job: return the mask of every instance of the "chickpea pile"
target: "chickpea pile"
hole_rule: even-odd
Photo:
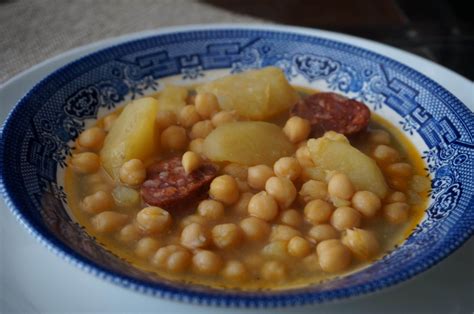
[[[308,120],[291,116],[282,127],[283,132],[296,149],[293,155],[280,157],[271,165],[260,164],[249,167],[232,163],[216,165],[221,171],[209,184],[208,197],[190,205],[188,209],[178,212],[144,204],[140,195],[140,186],[146,180],[148,160],[130,159],[120,167],[117,180],[112,180],[101,167],[100,153],[104,140],[117,118],[118,113],[112,113],[101,120],[97,125],[84,131],[76,140],[76,149],[68,164],[78,182],[84,186],[81,190],[80,211],[88,220],[94,234],[105,237],[136,257],[138,264],[166,276],[208,284],[217,283],[233,288],[245,284],[255,288],[267,287],[274,283],[282,284],[307,277],[323,278],[329,274],[340,273],[377,258],[387,248],[379,234],[370,227],[375,223],[396,226],[407,222],[412,214],[408,194],[414,173],[413,168],[392,145],[392,137],[385,130],[372,130],[367,134],[371,157],[379,164],[390,187],[390,192],[383,200],[371,191],[357,189],[346,173],[328,171],[319,178],[305,176],[307,168],[315,167],[306,144],[311,129]],[[203,153],[203,142],[207,135],[221,125],[241,119],[235,112],[221,110],[216,95],[203,93],[188,98],[188,103],[179,110],[158,112],[156,122],[161,147],[166,154],[182,156],[182,165],[187,175],[201,166],[206,159]]]

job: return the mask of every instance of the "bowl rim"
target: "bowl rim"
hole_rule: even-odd
[[[430,258],[426,257],[416,263],[420,266],[411,271],[406,271],[385,278],[383,283],[376,285],[371,282],[322,292],[303,292],[296,290],[289,290],[275,291],[270,294],[250,295],[233,294],[231,290],[219,290],[210,288],[211,292],[201,292],[191,291],[187,288],[176,288],[158,283],[146,283],[128,276],[119,274],[109,270],[78,254],[53,236],[36,228],[36,223],[30,221],[22,212],[15,200],[9,195],[7,183],[4,179],[4,173],[9,171],[4,168],[5,133],[22,104],[53,77],[65,71],[69,67],[79,63],[92,56],[113,50],[122,45],[128,45],[134,42],[173,33],[184,33],[196,31],[241,30],[269,31],[314,37],[347,47],[360,52],[374,56],[383,61],[391,64],[404,72],[409,72],[415,78],[433,86],[441,95],[459,103],[459,105],[466,107],[459,99],[437,83],[418,71],[391,58],[351,43],[347,43],[339,39],[326,38],[320,33],[336,34],[340,33],[315,30],[309,28],[261,24],[199,24],[162,28],[144,33],[139,37],[124,39],[133,34],[123,35],[124,40],[106,47],[96,49],[59,67],[36,83],[15,105],[9,113],[0,129],[0,190],[7,206],[15,217],[35,239],[54,253],[77,267],[102,279],[136,291],[151,295],[157,295],[166,299],[184,301],[191,303],[224,306],[249,307],[271,307],[300,305],[320,303],[342,299],[348,299],[382,290],[407,280],[427,270],[441,261],[457,249],[474,234],[474,225],[459,230],[450,236],[458,235],[457,239],[446,249],[442,253]],[[77,48],[79,49],[106,41],[108,39]],[[350,35],[339,34],[351,38],[358,38]],[[60,55],[68,54],[71,50]],[[468,205],[466,210],[472,209]],[[362,39],[368,42],[373,41]],[[251,292],[257,294],[260,292]]]

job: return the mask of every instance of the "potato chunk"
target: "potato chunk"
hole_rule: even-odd
[[[131,159],[139,159],[143,161],[150,157],[156,149],[155,118],[159,101],[151,97],[144,97],[128,104],[113,125],[110,131],[106,137],[100,155],[102,164],[104,168],[114,179],[118,178],[119,170],[123,163]]]
[[[214,130],[208,135],[203,144],[203,153],[211,160],[217,162],[232,162],[244,165],[251,166],[262,164],[266,164],[270,166],[281,157],[291,155],[294,151],[294,147],[285,136],[280,128],[273,124],[265,122],[248,121],[228,123],[220,126]]]
[[[219,101],[219,105],[226,110],[235,110],[241,116],[254,120],[264,120],[283,112],[289,109],[298,99],[298,95],[288,82],[282,70],[276,67],[269,67],[257,70],[252,70],[242,73],[224,77],[197,87],[198,93],[209,92],[215,94]]]
[[[367,190],[373,192],[383,199],[387,192],[387,185],[381,171],[375,161],[345,141],[335,140],[325,135],[317,139],[310,139],[307,144],[309,151],[314,162],[317,166],[326,170],[333,170],[344,173],[350,178],[357,190]]]
[[[172,85],[168,85],[159,93],[158,98],[158,111],[171,111],[177,114],[186,104],[186,99],[188,95],[188,90],[184,87],[176,86]]]

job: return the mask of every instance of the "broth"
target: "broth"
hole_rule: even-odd
[[[236,210],[233,205],[225,206],[225,214],[221,217],[213,220],[196,218],[196,209],[199,203],[195,201],[178,210],[169,210],[173,220],[172,226],[164,233],[151,235],[143,232],[137,225],[135,217],[140,210],[147,206],[142,200],[131,208],[116,206],[111,210],[127,215],[126,222],[114,231],[108,232],[98,232],[92,222],[93,216],[82,209],[82,202],[85,197],[94,193],[101,189],[109,193],[116,187],[122,185],[119,181],[113,179],[102,167],[96,173],[83,175],[77,173],[69,166],[66,170],[65,184],[69,207],[74,218],[107,249],[138,268],[155,273],[166,278],[179,281],[216,287],[248,290],[263,289],[284,289],[314,284],[333,277],[347,274],[359,270],[385,254],[403,241],[422,217],[427,204],[427,191],[414,192],[410,181],[412,176],[405,178],[406,182],[397,184],[408,186],[404,192],[410,205],[409,216],[405,222],[398,224],[388,223],[380,213],[374,218],[362,220],[361,228],[373,232],[378,240],[380,247],[377,254],[368,260],[361,261],[354,258],[346,269],[332,273],[323,272],[319,266],[315,247],[317,243],[307,235],[314,224],[305,221],[298,227],[294,227],[303,239],[308,239],[311,249],[310,253],[303,257],[294,257],[283,252],[283,256],[278,256],[278,245],[265,249],[270,243],[276,243],[267,239],[260,241],[247,241],[244,236],[237,247],[220,249],[211,244],[208,249],[218,253],[223,261],[238,260],[247,268],[247,280],[237,281],[222,275],[222,271],[209,275],[197,274],[190,266],[184,271],[174,272],[158,267],[150,262],[150,257],[144,258],[136,254],[138,240],[147,237],[155,238],[157,245],[153,251],[170,244],[181,245],[180,236],[183,226],[183,221],[192,215],[206,229],[210,230],[217,224],[233,223],[237,225],[249,215],[246,211]],[[388,133],[391,139],[390,145],[400,153],[400,161],[411,165],[413,176],[426,177],[423,160],[414,145],[388,121],[373,112],[368,129],[355,137],[351,138],[351,144],[369,156],[377,144],[367,140],[374,130],[382,130]],[[270,280],[261,275],[263,264],[269,261],[277,261],[287,266],[285,279]],[[181,156],[185,150],[174,152],[167,152],[156,154],[151,159],[144,161],[147,166],[158,160],[161,160],[175,156]],[[282,127],[288,118],[288,114],[283,114],[271,121]],[[303,206],[296,201],[292,207],[303,217]],[[284,225],[279,218],[267,222],[271,226]],[[307,89],[297,88],[300,93],[305,94],[316,92]],[[381,166],[384,176],[388,178],[387,167]],[[97,126],[104,127],[104,119],[97,121]],[[284,240],[280,243],[287,248],[288,242]],[[271,254],[264,254],[264,250],[275,251]],[[303,182],[295,182],[298,190]],[[250,188],[250,193],[258,193],[256,189]],[[191,254],[196,254],[197,250],[190,249]],[[394,191],[392,184],[389,191]],[[130,226],[124,231],[124,226]]]

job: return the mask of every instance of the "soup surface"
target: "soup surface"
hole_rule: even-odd
[[[69,206],[75,219],[106,248],[137,267],[170,279],[222,288],[255,289],[280,289],[306,285],[352,272],[371,263],[403,241],[422,216],[426,205],[430,182],[425,173],[423,161],[410,141],[388,121],[369,111],[364,104],[332,93],[322,93],[289,85],[281,71],[275,67],[230,76],[195,87],[167,86],[158,94],[136,100],[103,118],[79,136],[66,173],[66,189]]]

